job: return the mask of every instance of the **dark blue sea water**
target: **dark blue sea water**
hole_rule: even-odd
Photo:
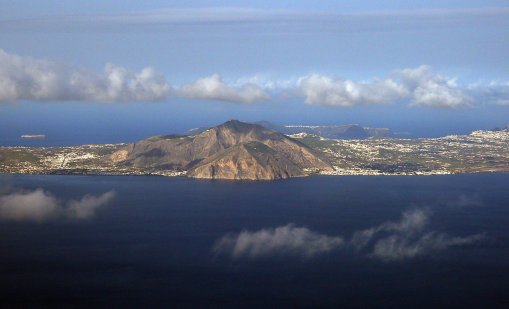
[[[2,307],[135,307],[139,308],[170,307],[353,307],[418,308],[454,307],[501,308],[509,306],[509,173],[421,177],[314,177],[271,182],[243,182],[199,181],[182,178],[149,177],[65,176],[3,176],[4,192],[29,192],[40,187],[61,201],[80,198],[86,194],[97,195],[115,189],[116,199],[97,209],[94,217],[84,220],[56,218],[39,223],[4,219],[0,224],[0,301]],[[214,247],[225,235],[234,241],[242,230],[247,241],[258,238],[257,248],[235,254],[228,246]],[[359,249],[353,245],[352,235],[370,229],[375,232],[370,244]],[[340,238],[344,242],[328,248],[318,246],[318,252],[306,254],[320,242]],[[383,246],[386,239],[399,239],[399,246]],[[278,227],[291,232],[275,236],[272,229]],[[305,226],[304,238],[295,239]],[[426,221],[411,220],[411,213]],[[293,247],[287,244],[293,241],[299,242]],[[377,245],[386,251],[376,252]]]

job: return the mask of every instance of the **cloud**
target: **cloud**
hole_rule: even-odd
[[[496,81],[497,80],[484,84],[479,82],[469,85],[469,88],[473,93],[484,101],[489,103],[493,103],[500,106],[509,106],[509,81],[504,82]]]
[[[237,87],[241,86],[244,84],[254,84],[265,90],[279,91],[284,90],[294,90],[299,79],[299,77],[294,76],[284,79],[280,79],[274,78],[269,74],[258,73],[250,76],[245,76],[237,79],[233,85]]]
[[[313,74],[281,80],[271,80],[267,76],[257,75],[246,78],[240,78],[231,83],[226,83],[218,73],[184,85],[177,89],[172,88],[165,77],[152,68],[146,67],[137,73],[120,66],[107,64],[103,72],[99,74],[92,71],[55,62],[16,55],[0,50],[0,102],[13,102],[21,100],[40,101],[82,101],[105,102],[141,102],[163,100],[173,95],[193,99],[223,101],[237,103],[252,103],[272,100],[269,93],[283,97],[299,95],[309,104],[339,107],[347,107],[359,105],[375,105],[406,101],[413,107],[444,108],[459,108],[473,106],[474,100],[471,94],[475,94],[482,102],[486,98],[500,105],[507,104],[509,96],[509,84],[493,83],[486,85],[471,85],[465,88],[457,85],[455,79],[445,77],[436,73],[427,65],[397,70],[385,78],[374,78],[364,81],[356,81],[318,74]]]
[[[424,255],[437,251],[446,249],[453,246],[458,246],[470,244],[479,241],[485,237],[481,234],[472,235],[465,237],[452,237],[446,234],[433,231],[429,232],[425,230],[430,220],[431,212],[429,209],[422,209],[416,208],[404,212],[400,220],[396,222],[389,221],[378,226],[354,233],[351,242],[352,246],[358,250],[363,250],[369,252],[369,256],[387,261],[397,261]]]
[[[344,242],[341,237],[332,237],[314,232],[304,227],[297,227],[291,223],[287,225],[275,228],[264,229],[254,232],[246,231],[236,234],[226,235],[217,242],[214,248],[216,252],[229,254],[233,258],[256,258],[276,256],[285,256],[289,255],[298,256],[305,258],[309,258],[319,254],[331,251],[342,246]]]
[[[350,249],[359,254],[389,262],[399,261],[429,254],[456,246],[468,245],[484,239],[484,234],[477,234],[464,237],[455,237],[435,231],[430,231],[428,227],[432,213],[428,208],[413,208],[402,213],[400,221],[388,221],[376,226],[367,229],[356,231],[347,242],[344,237],[320,234],[303,227],[297,227],[293,224],[272,228],[268,228],[253,232],[249,231],[243,231],[237,234],[228,234],[217,241],[213,249],[217,253],[224,253],[234,259],[247,258],[252,259],[279,256],[299,256],[305,258],[310,258],[316,255],[326,253],[336,249]]]
[[[86,101],[109,102],[142,101],[153,101],[163,99],[167,97],[171,89],[164,77],[153,69],[148,67],[143,69],[137,74],[125,68],[111,64],[106,65],[103,73],[99,74],[89,71],[64,65],[59,63],[11,54],[0,49],[0,102],[24,100],[47,101]]]
[[[346,80],[315,74],[301,78],[298,82],[298,86],[305,98],[305,103],[312,104],[346,107],[363,104],[385,104],[402,98],[406,96],[408,91],[401,85],[390,79],[381,80],[377,79],[369,82],[355,82],[350,80]]]
[[[58,200],[50,194],[41,189],[37,189],[33,191],[23,192],[16,192],[0,197],[0,219],[11,221],[22,221],[41,222],[53,219],[57,217],[61,214],[61,208]]]
[[[409,235],[411,234],[415,234],[423,229],[428,224],[430,211],[427,209],[416,209],[404,212],[400,221],[398,222],[387,222],[378,226],[355,232],[351,240],[351,244],[359,250],[369,244],[377,233],[384,232],[396,232]]]
[[[0,49],[0,102],[14,102],[20,100],[45,101],[84,101],[107,102],[154,101],[168,98],[173,89],[162,74],[149,67],[142,69],[138,74],[125,68],[111,64],[106,65],[103,73],[99,74],[83,69],[69,66],[55,62],[10,54]],[[254,83],[248,82],[238,85],[231,86],[225,83],[219,75],[215,74],[208,77],[199,79],[193,83],[182,86],[176,94],[189,98],[246,103],[269,100],[270,96],[260,87]]]
[[[423,65],[416,68],[399,70],[395,74],[412,94],[412,101],[410,105],[414,106],[438,108],[455,108],[472,106],[473,99],[462,90],[458,88],[454,79],[448,79],[438,74],[433,73],[430,66]]]
[[[416,68],[409,68],[395,71],[390,77],[383,79],[376,78],[369,81],[361,82],[315,74],[300,78],[297,84],[298,89],[305,99],[305,103],[329,106],[346,107],[371,104],[386,104],[405,99],[410,101],[410,106],[438,108],[456,108],[472,106],[473,99],[457,86],[453,79],[447,79],[439,74],[433,73],[429,66],[424,65]]]
[[[92,217],[95,215],[95,211],[100,207],[109,203],[114,199],[116,195],[114,191],[110,191],[97,196],[88,194],[83,197],[79,200],[72,200],[67,203],[67,207],[66,212],[67,217],[77,219],[87,219]]]
[[[214,75],[199,79],[193,83],[184,85],[179,90],[179,94],[185,97],[194,99],[218,100],[223,101],[243,103],[251,103],[259,101],[266,101],[270,99],[270,96],[259,86],[253,83],[245,83],[239,86],[231,86],[226,84],[218,74],[212,74]]]
[[[505,106],[509,106],[509,99],[498,99],[496,102],[497,105]]]
[[[69,201],[65,204],[49,193],[40,188],[32,191],[26,191],[12,192],[0,197],[0,220],[11,221],[44,222],[61,218],[74,219],[87,219],[94,216],[96,209],[111,202],[115,196],[114,192],[110,191],[98,196],[87,194],[79,200],[73,200]]]
[[[465,237],[451,237],[445,234],[440,233],[430,232],[413,239],[407,235],[397,234],[381,239],[375,243],[372,256],[387,261],[393,261],[411,258],[429,253],[435,251],[443,250],[453,246],[459,246],[474,243],[485,238],[482,234],[473,235]]]

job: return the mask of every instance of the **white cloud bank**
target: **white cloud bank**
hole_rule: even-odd
[[[238,234],[227,235],[220,239],[215,245],[214,250],[219,253],[228,253],[234,258],[259,258],[263,257],[291,255],[309,258],[322,253],[328,252],[342,246],[344,242],[341,237],[332,237],[314,232],[304,227],[297,227],[292,224],[275,228],[263,229],[255,232],[247,231],[243,231]]]
[[[462,237],[453,237],[443,233],[425,230],[429,224],[431,213],[428,209],[420,209],[416,208],[403,213],[399,221],[389,221],[371,228],[355,232],[349,241],[344,241],[345,237],[323,235],[303,227],[297,227],[293,224],[272,228],[268,228],[257,231],[243,231],[238,234],[232,234],[226,235],[217,241],[213,249],[217,253],[224,253],[234,259],[245,258],[253,259],[277,256],[296,256],[308,258],[340,248],[345,249],[349,248],[373,258],[380,259],[384,261],[398,261],[428,254],[455,246],[468,245],[483,239],[485,235],[479,234]]]
[[[0,220],[11,221],[20,221],[37,222],[39,223],[64,217],[68,219],[88,219],[94,216],[97,209],[111,202],[115,196],[115,192],[111,191],[105,193],[98,196],[90,195],[86,195],[79,200],[73,200],[69,201],[65,204],[49,193],[40,188],[32,191],[24,191],[14,192],[0,197]]]
[[[125,68],[110,64],[106,65],[103,73],[99,74],[82,69],[70,67],[59,63],[11,54],[0,49],[0,101],[34,100],[39,101],[86,101],[109,102],[138,101],[155,101],[167,97],[171,89],[164,77],[153,69],[148,67],[143,69],[138,74]]]
[[[226,84],[218,74],[212,74],[214,75],[199,79],[193,83],[184,85],[180,88],[179,92],[182,96],[193,99],[200,99],[245,103],[250,103],[270,100],[270,96],[259,86],[253,83],[245,83],[237,87]]]
[[[509,105],[509,83],[494,83],[464,87],[457,85],[454,78],[448,78],[436,73],[427,65],[393,71],[387,78],[376,78],[365,81],[356,81],[318,74],[314,74],[283,80],[272,80],[258,76],[250,78],[241,78],[234,82],[226,83],[218,73],[196,80],[174,89],[163,75],[149,66],[136,73],[123,67],[110,64],[106,65],[104,71],[100,73],[55,62],[12,54],[0,49],[0,102],[14,102],[22,100],[37,101],[80,101],[103,102],[148,102],[168,99],[171,95],[191,99],[221,101],[247,104],[272,100],[271,95],[281,94],[285,97],[299,95],[309,104],[339,107],[347,107],[359,105],[377,105],[403,101],[408,102],[409,106],[420,107],[452,109],[473,106],[474,102],[473,95],[481,101],[487,101],[502,105]]]
[[[347,107],[356,105],[385,104],[401,100],[410,100],[410,106],[441,108],[457,108],[471,106],[474,100],[457,86],[454,79],[448,79],[433,72],[429,66],[424,65],[416,68],[409,68],[395,71],[389,78],[358,82],[350,80],[315,74],[303,77],[299,79],[297,86],[304,98],[306,103],[311,104],[342,107]]]
[[[14,102],[20,100],[45,101],[83,101],[106,102],[156,101],[168,98],[173,89],[162,74],[149,67],[142,69],[139,73],[133,72],[125,68],[111,64],[107,64],[102,74],[50,61],[15,55],[0,49],[0,102]],[[190,99],[214,100],[243,103],[250,103],[269,100],[270,96],[259,86],[249,82],[239,85],[228,85],[219,75],[215,74],[182,86],[175,94]]]

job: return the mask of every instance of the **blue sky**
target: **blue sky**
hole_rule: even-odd
[[[131,140],[152,134],[184,130],[191,127],[211,125],[232,118],[247,120],[268,120],[282,124],[333,124],[356,123],[364,125],[389,127],[397,131],[408,131],[418,136],[435,136],[509,124],[509,7],[505,1],[308,1],[88,1],[0,1],[0,138],[9,138],[28,131],[45,133],[74,132],[83,135],[82,142]]]

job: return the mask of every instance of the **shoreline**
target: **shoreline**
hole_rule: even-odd
[[[144,177],[160,177],[177,178],[190,179],[200,181],[211,181],[244,182],[263,182],[282,181],[296,179],[303,179],[313,177],[383,177],[426,177],[447,176],[468,175],[491,174],[509,174],[509,170],[502,171],[484,171],[460,173],[448,173],[426,174],[391,174],[387,173],[383,174],[343,174],[339,175],[331,174],[315,174],[304,176],[275,179],[235,179],[213,178],[202,178],[188,177],[184,174],[174,175],[165,175],[153,173],[135,173],[131,174],[119,173],[56,173],[52,172],[46,173],[0,173],[0,176],[94,176],[117,177],[127,176]]]

